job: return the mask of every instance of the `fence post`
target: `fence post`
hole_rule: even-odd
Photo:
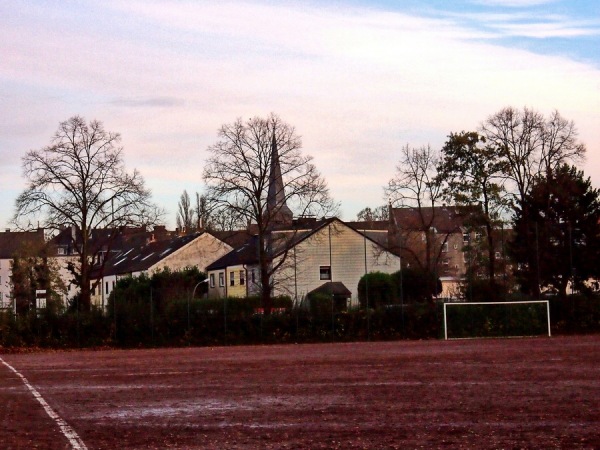
[[[151,285],[150,292],[150,320],[151,336],[151,340],[153,347],[154,345],[154,329],[153,310],[153,292],[152,287]]]

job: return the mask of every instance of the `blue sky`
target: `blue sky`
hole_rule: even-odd
[[[0,1],[0,147],[0,222],[6,224],[12,214],[15,197],[25,186],[19,162],[26,150],[47,145],[59,122],[76,114],[103,121],[107,129],[122,133],[127,167],[141,170],[158,203],[169,211],[166,224],[172,227],[180,193],[202,191],[201,175],[208,145],[214,142],[219,125],[243,118],[276,112],[303,137],[304,152],[311,155],[328,182],[333,196],[342,204],[343,219],[352,219],[361,208],[385,203],[382,188],[392,176],[402,145],[441,147],[450,132],[475,129],[482,120],[506,106],[531,107],[547,115],[555,109],[575,122],[589,153],[583,168],[598,188],[600,179],[600,2],[572,0],[350,1],[126,1]]]

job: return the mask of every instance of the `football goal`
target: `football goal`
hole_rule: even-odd
[[[502,302],[470,302],[444,303],[444,339],[464,339],[494,337],[513,337],[551,335],[550,324],[550,314],[549,301],[545,300],[536,301]]]

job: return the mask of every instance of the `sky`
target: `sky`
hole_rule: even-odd
[[[84,1],[0,1],[0,226],[9,227],[17,195],[26,188],[20,161],[26,151],[47,146],[59,123],[75,115],[102,121],[107,130],[121,133],[126,168],[139,170],[152,191],[155,203],[167,210],[166,225],[174,229],[178,201],[184,189],[191,195],[203,191],[202,170],[208,156],[207,147],[215,142],[220,125],[275,112],[302,137],[303,152],[310,156],[328,183],[332,197],[341,204],[341,218],[352,221],[360,209],[385,204],[383,188],[394,175],[403,145],[442,147],[449,133],[476,130],[481,122],[504,107],[532,108],[546,115],[557,109],[563,117],[575,121],[581,141],[587,145],[587,158],[582,168],[595,187],[600,187],[600,3],[596,0],[446,0],[192,1]]]

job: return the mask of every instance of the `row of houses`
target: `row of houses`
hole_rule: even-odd
[[[435,272],[443,282],[443,296],[450,297],[471,264],[471,255],[465,251],[478,237],[477,229],[469,225],[479,209],[470,207],[404,208],[389,207],[388,220],[376,221],[346,222],[338,218],[294,217],[286,201],[276,145],[273,140],[266,214],[274,214],[272,225],[260,239],[255,226],[250,223],[244,230],[226,231],[199,230],[189,234],[168,231],[165,227],[100,229],[92,230],[88,241],[93,267],[91,280],[92,304],[104,309],[119,278],[150,274],[166,268],[176,271],[193,265],[208,275],[207,295],[211,298],[257,296],[261,290],[261,279],[260,245],[268,245],[269,263],[273,275],[269,277],[273,296],[285,295],[300,303],[312,293],[327,293],[352,304],[358,303],[358,284],[361,277],[370,272],[394,273],[404,267],[416,266]],[[47,240],[43,230],[0,233],[0,304],[4,309],[16,304],[12,269],[15,259],[23,255],[45,258],[59,275],[55,283],[65,302],[77,294],[78,288],[71,269],[77,265],[82,241],[80,231],[73,227],[66,227]]]
[[[480,234],[467,225],[468,215],[459,208],[441,207],[428,212],[436,216],[427,232],[415,224],[417,210],[410,208],[390,208],[388,221],[346,222],[337,218],[318,219],[309,217],[295,218],[271,231],[273,242],[285,243],[274,247],[273,264],[279,266],[273,277],[273,294],[289,296],[299,302],[312,293],[321,292],[336,294],[355,304],[358,300],[357,286],[361,277],[368,272],[394,273],[402,268],[422,264],[426,248],[426,233],[435,234],[433,249],[436,269],[444,287],[443,296],[449,297],[467,271],[469,262],[466,248],[471,241],[478,239]],[[183,235],[158,226],[150,230],[143,228],[124,228],[109,230],[93,230],[91,237],[94,259],[92,303],[101,308],[106,307],[109,296],[120,278],[154,273],[165,268],[176,270],[194,266],[207,274],[208,296],[212,298],[260,295],[260,268],[258,262],[258,238],[252,228],[224,232],[203,230]],[[47,240],[42,229],[24,232],[0,231],[0,298],[3,309],[12,306],[11,268],[14,258],[20,255],[44,254],[59,273],[62,284],[62,296],[65,302],[79,291],[68,264],[77,264],[80,237],[77,229],[66,228]]]

